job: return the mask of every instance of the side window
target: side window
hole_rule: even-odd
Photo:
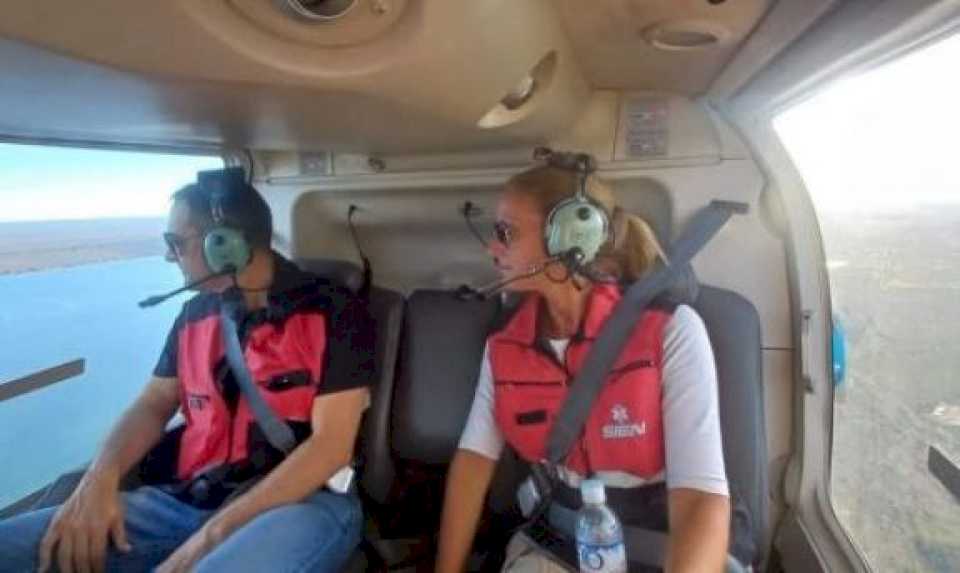
[[[0,455],[0,509],[34,491],[66,471],[80,467],[89,460],[109,428],[144,386],[180,305],[175,301],[145,311],[135,303],[146,296],[178,287],[184,282],[178,268],[164,261],[163,233],[171,192],[195,179],[197,170],[223,167],[220,157],[170,155],[7,144],[0,144],[0,308]],[[58,365],[74,371],[83,359],[84,373],[30,392],[8,396],[13,382]]]
[[[950,490],[960,484],[960,342],[960,161],[956,139],[960,129],[960,84],[953,73],[960,58],[960,36],[955,36],[855,78],[843,81],[778,116],[774,124],[804,179],[819,218],[825,248],[834,316],[846,335],[848,364],[845,379],[837,389],[833,425],[831,499],[838,519],[875,571],[960,571],[960,566],[960,493]]]

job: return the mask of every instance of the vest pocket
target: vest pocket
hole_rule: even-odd
[[[292,388],[311,385],[311,373],[307,370],[297,370],[277,374],[268,379],[264,385],[269,391],[276,392],[286,390]]]
[[[544,408],[539,410],[528,411],[522,412],[518,412],[515,417],[516,423],[519,425],[526,425],[541,424],[547,422],[547,412]]]
[[[507,441],[524,460],[531,461],[538,461],[543,458],[546,439],[557,411],[567,391],[565,386],[560,382],[536,382],[528,383],[512,382],[495,383],[495,417],[498,425]]]

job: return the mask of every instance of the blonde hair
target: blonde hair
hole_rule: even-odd
[[[654,232],[645,220],[638,216],[624,211],[619,207],[610,188],[594,174],[587,178],[586,194],[604,208],[610,222],[611,231],[608,240],[600,249],[595,260],[591,265],[592,269],[613,276],[621,281],[635,281],[651,269],[658,259],[667,260]],[[563,200],[572,196],[579,181],[579,175],[573,171],[551,166],[539,166],[520,173],[512,177],[507,183],[508,190],[526,194],[535,200],[545,219],[554,206]]]

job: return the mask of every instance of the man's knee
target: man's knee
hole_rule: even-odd
[[[299,503],[276,508],[259,516],[235,532],[223,543],[198,563],[197,572],[247,569],[251,570],[294,571],[338,571],[349,558],[360,542],[362,535],[362,512],[357,497],[321,492]]]

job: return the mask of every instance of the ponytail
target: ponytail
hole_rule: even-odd
[[[665,261],[666,257],[650,225],[640,216],[626,212],[618,206],[613,209],[611,220],[612,238],[600,250],[594,263],[597,270],[614,276],[621,282],[634,282],[647,273],[656,263],[658,258]]]

